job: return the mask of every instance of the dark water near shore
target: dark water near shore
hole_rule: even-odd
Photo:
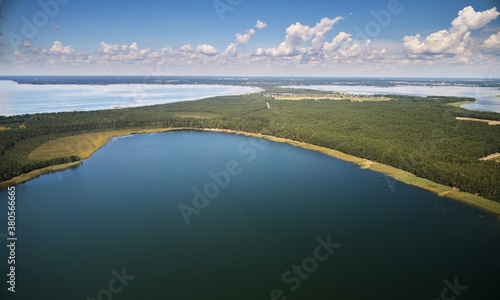
[[[16,293],[7,293],[7,240],[1,239],[0,264],[3,276],[0,299],[128,299],[269,299],[272,291],[292,299],[440,299],[444,288],[448,288],[444,295],[450,299],[456,295],[443,281],[460,284],[458,299],[497,299],[500,295],[500,222],[497,217],[415,187],[389,180],[381,174],[308,150],[255,138],[221,133],[181,131],[119,138],[107,144],[77,168],[43,176],[16,187],[17,204]],[[0,233],[7,233],[7,190],[0,190]],[[178,207],[181,203],[187,217],[189,225]]]

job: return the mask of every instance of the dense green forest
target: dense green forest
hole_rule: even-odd
[[[483,122],[461,121],[454,119],[458,116],[500,120],[500,113],[468,111],[447,103],[471,100],[471,98],[391,96],[395,101],[361,102],[322,100],[283,101],[264,97],[264,92],[256,94],[208,98],[203,100],[133,108],[79,112],[48,113],[5,117],[0,117],[0,126],[11,128],[0,132],[0,181],[4,181],[35,169],[81,159],[75,156],[46,160],[29,159],[28,154],[43,143],[61,137],[85,133],[127,129],[176,127],[211,128],[231,129],[282,137],[326,147],[393,166],[439,183],[453,187],[500,202],[500,164],[494,161],[478,161],[479,158],[500,151],[500,126],[491,126]],[[294,92],[311,92],[307,91],[294,90]],[[276,87],[272,91],[281,91]],[[269,110],[266,101],[271,105]]]

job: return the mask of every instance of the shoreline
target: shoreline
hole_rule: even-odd
[[[49,166],[44,168],[34,170],[24,174],[22,174],[11,179],[0,183],[0,189],[6,188],[10,186],[20,184],[29,181],[38,177],[42,175],[60,171],[72,168],[79,165],[83,162],[82,161],[77,161],[69,163]]]
[[[481,119],[465,117],[457,117],[454,119],[459,120],[469,121],[484,122],[489,124],[487,125],[500,125],[500,121],[492,120]]]
[[[234,134],[267,139],[271,141],[290,144],[290,145],[319,152],[335,158],[354,163],[364,169],[369,169],[376,172],[384,174],[398,181],[428,190],[440,196],[444,196],[498,215],[500,216],[500,203],[475,195],[465,192],[453,187],[445,186],[417,176],[411,173],[383,164],[347,154],[337,150],[297,141],[272,136],[246,132],[227,129],[179,127],[180,128],[165,128],[125,130],[105,132],[100,133],[100,138],[94,146],[80,161],[64,164],[51,166],[29,172],[0,183],[0,188],[6,188],[7,186],[16,185],[38,177],[42,175],[78,166],[86,159],[90,158],[93,153],[102,147],[114,137],[136,134],[155,133],[184,130],[218,132]]]

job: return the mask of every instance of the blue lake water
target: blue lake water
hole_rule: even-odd
[[[89,110],[110,109],[120,107],[131,107],[152,105],[199,99],[216,96],[233,95],[256,92],[262,89],[251,87],[212,85],[143,85],[139,84],[93,85],[40,85],[18,84],[12,81],[0,81],[0,115],[11,115],[82,110]]]
[[[306,88],[327,91],[333,91],[344,92],[352,94],[394,94],[420,96],[424,97],[429,96],[444,96],[467,97],[472,97],[478,99],[475,103],[461,105],[461,107],[466,109],[484,111],[500,112],[500,97],[496,97],[500,92],[499,88],[479,87],[442,86],[409,86],[411,85],[388,87],[362,86],[346,85],[302,85],[300,86],[288,86],[294,88]]]
[[[319,153],[285,144],[237,135],[194,131],[177,131],[165,133],[133,135],[114,139],[76,168],[46,175],[16,186],[17,211],[16,295],[6,292],[7,251],[5,238],[0,245],[0,266],[4,273],[0,293],[1,299],[149,299],[273,299],[271,295],[282,295],[290,299],[440,299],[447,282],[460,285],[460,300],[496,299],[500,293],[500,222],[497,217],[415,187],[393,181],[380,174]],[[0,190],[0,234],[7,231],[7,190]],[[449,289],[444,295],[450,299],[455,296]]]

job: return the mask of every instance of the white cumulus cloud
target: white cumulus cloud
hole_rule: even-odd
[[[214,56],[218,54],[219,52],[212,46],[207,44],[197,45],[197,49],[196,51],[197,53],[209,56]]]
[[[65,46],[59,41],[55,41],[50,49],[39,49],[35,47],[29,42],[23,42],[21,51],[15,51],[14,54],[18,59],[17,63],[52,64],[64,64],[87,63],[91,63],[93,58],[92,56],[85,52],[81,51],[76,51],[70,46]]]
[[[250,29],[246,30],[245,34],[239,34],[241,33],[236,34],[236,41],[228,46],[225,52],[226,56],[236,57],[238,53],[238,48],[242,45],[247,44],[251,37],[251,36],[255,35],[255,30],[253,29]]]
[[[481,46],[481,50],[486,53],[490,53],[498,55],[500,55],[500,32],[495,34],[494,34],[484,41]]]
[[[185,52],[193,52],[193,50],[190,44],[186,44],[186,45],[181,46],[180,51]]]
[[[50,54],[63,55],[69,55],[73,53],[74,51],[74,49],[70,46],[63,46],[61,42],[59,41],[55,41],[52,47],[50,48],[49,52]]]
[[[422,40],[420,33],[413,36],[405,36],[403,39],[405,53],[411,58],[416,58],[431,57],[435,56],[439,58],[446,57],[457,57],[463,61],[467,61],[472,54],[475,43],[471,36],[471,30],[476,30],[485,26],[499,15],[495,7],[482,12],[476,12],[473,7],[469,6],[463,9],[458,13],[458,17],[453,20],[449,29],[436,32],[429,35]]]
[[[457,28],[464,27],[470,30],[476,30],[487,25],[490,22],[495,19],[499,14],[496,9],[496,6],[490,9],[483,12],[476,12],[472,6],[468,6],[461,10],[458,15],[460,15],[456,19],[452,21],[452,26]]]
[[[290,56],[294,56],[305,53],[308,50],[305,47],[305,42],[309,41],[314,38],[312,41],[313,47],[325,41],[323,35],[327,32],[332,29],[333,25],[343,18],[341,17],[337,17],[333,19],[324,18],[313,27],[309,27],[298,22],[290,26],[286,30],[286,35],[285,39],[278,47],[265,49],[259,48],[253,55],[260,56],[270,56],[275,57]]]
[[[335,36],[331,42],[326,41],[325,34],[331,31],[334,25],[343,18],[339,16],[333,19],[325,18],[321,20],[313,27],[303,25],[299,23],[293,24],[286,29],[286,36],[284,41],[276,47],[267,49],[261,48],[258,49],[252,54],[257,57],[269,57],[287,59],[293,59],[294,62],[310,62],[316,64],[321,64],[334,61],[364,57],[370,55],[377,58],[385,54],[385,50],[374,52],[369,49],[371,41],[367,41],[365,45],[361,45],[354,41],[351,34],[344,32],[340,32]]]
[[[255,28],[260,29],[262,29],[268,26],[267,25],[266,23],[259,20],[258,20],[255,26]]]
[[[42,70],[48,66],[68,68],[73,67],[79,72],[82,66],[89,66],[88,70],[102,66],[111,70],[146,70],[152,67],[163,68],[169,72],[184,72],[188,74],[206,73],[257,74],[294,75],[356,76],[361,73],[389,76],[396,74],[416,74],[429,76],[435,74],[450,74],[451,70],[461,70],[462,75],[471,70],[479,74],[485,70],[499,74],[500,67],[497,61],[500,54],[500,33],[497,28],[488,28],[489,23],[500,15],[495,8],[477,12],[470,6],[461,10],[448,29],[437,31],[423,37],[419,34],[404,37],[403,41],[398,42],[379,40],[361,42],[348,32],[334,30],[335,26],[343,17],[325,18],[310,26],[299,23],[290,24],[287,29],[283,39],[277,40],[275,45],[244,51],[244,47],[252,41],[258,42],[256,36],[259,29],[266,28],[267,24],[259,20],[253,27],[235,35],[225,50],[219,51],[208,43],[185,44],[179,47],[164,45],[153,49],[141,48],[140,44],[133,42],[127,45],[100,43],[91,54],[76,50],[72,46],[56,41],[45,49],[40,49],[26,40],[18,40],[19,51],[14,52],[9,62],[13,66],[21,64],[37,66]]]
[[[136,61],[150,61],[155,59],[161,56],[161,53],[157,51],[153,51],[149,49],[140,49],[137,43],[135,42],[130,45],[120,45],[116,44],[112,45],[101,42],[101,47],[96,51],[99,56],[99,60],[102,62],[108,63],[112,62],[129,63]]]

